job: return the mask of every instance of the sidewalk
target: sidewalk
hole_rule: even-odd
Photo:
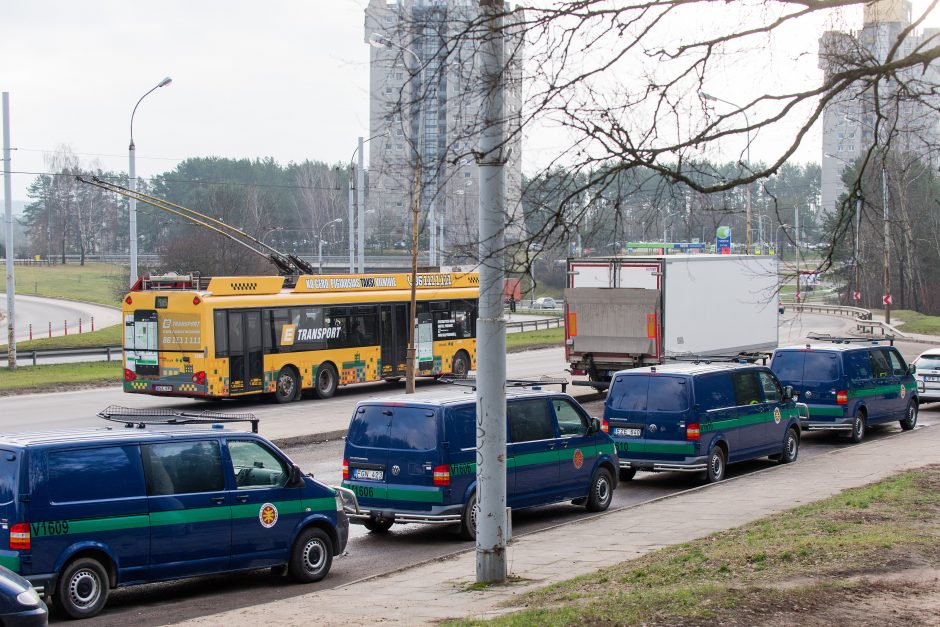
[[[665,546],[682,543],[836,494],[846,489],[874,482],[902,470],[940,462],[940,426],[901,433],[859,446],[840,449],[816,458],[693,489],[643,505],[592,516],[513,539],[508,550],[509,573],[522,582],[481,591],[463,591],[474,582],[475,556],[473,551],[335,588],[280,601],[194,619],[185,624],[257,625],[262,623],[284,625],[336,625],[371,623],[411,625],[433,623],[442,619],[492,616],[508,611],[500,606],[525,592],[630,559]],[[342,558],[336,559],[333,569],[342,569]]]

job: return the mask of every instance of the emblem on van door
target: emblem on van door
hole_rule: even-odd
[[[805,394],[805,398],[810,399],[808,398],[812,398],[813,395],[811,391],[806,391]]]
[[[906,394],[906,389],[904,384],[900,384],[900,395],[901,399],[904,399]]]
[[[272,503],[264,503],[259,510],[259,520],[261,525],[265,528],[270,528],[274,526],[278,519],[278,510]]]
[[[573,456],[573,464],[576,469],[581,469],[583,465],[584,461],[584,455],[580,449],[576,449]]]
[[[782,416],[779,408],[775,408],[774,411],[774,420],[776,424],[780,424]]]
[[[393,465],[391,469],[392,475],[397,476],[400,474],[400,467],[397,465]]]
[[[657,432],[658,428],[655,424],[651,424],[649,427],[649,431],[652,433],[653,433]]]

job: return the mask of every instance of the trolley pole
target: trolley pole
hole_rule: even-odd
[[[504,44],[501,14],[504,10],[503,0],[480,0],[480,10],[486,29],[480,49],[482,73],[481,87],[484,91],[484,125],[480,143],[480,197],[479,220],[480,293],[477,334],[477,491],[476,540],[476,581],[483,583],[505,582],[507,574],[506,559],[507,527],[506,494],[506,359],[506,324],[503,311],[505,201],[505,174],[504,61]]]
[[[16,368],[15,306],[14,299],[14,259],[12,205],[10,126],[9,99],[9,92],[2,92],[2,99],[3,155],[5,220],[6,228],[5,246],[6,250],[6,284],[7,298],[8,366],[12,371]]]

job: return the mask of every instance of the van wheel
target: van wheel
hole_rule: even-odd
[[[857,410],[852,425],[852,430],[849,436],[850,441],[854,443],[859,443],[863,441],[866,430],[866,420],[864,412],[861,410]]]
[[[794,428],[790,428],[785,439],[783,450],[779,460],[781,464],[793,463],[797,459],[799,451],[800,440],[799,436]]]
[[[106,570],[101,563],[92,558],[80,558],[69,563],[61,574],[54,595],[54,602],[56,607],[67,616],[74,619],[90,618],[98,614],[103,608],[107,601],[110,588],[109,578]]]
[[[297,374],[292,367],[284,367],[277,374],[274,397],[278,403],[288,403],[294,401],[299,395],[299,389],[300,387]]]
[[[335,367],[329,363],[324,363],[319,366],[316,372],[315,379],[314,392],[317,398],[324,399],[332,398],[338,386],[338,375]]]
[[[293,546],[288,567],[288,571],[292,579],[300,583],[310,583],[322,580],[329,572],[333,557],[332,543],[325,531],[316,527],[309,527],[300,534]]]
[[[901,428],[906,431],[914,429],[916,425],[918,417],[918,403],[912,400],[908,405],[905,419],[900,421]]]
[[[613,478],[611,472],[607,469],[602,467],[597,469],[592,478],[586,505],[587,511],[598,512],[605,511],[609,506],[612,500],[613,494]]]
[[[706,472],[706,479],[708,483],[715,483],[724,479],[726,467],[726,455],[723,449],[719,446],[714,446],[711,451]]]
[[[620,468],[618,472],[620,481],[631,481],[635,477],[637,470],[634,468]]]
[[[459,536],[465,540],[475,540],[476,536],[477,514],[477,499],[475,491],[469,497],[464,509],[459,530]]]
[[[454,357],[452,363],[452,375],[463,378],[466,377],[470,369],[470,363],[469,358],[465,352],[459,351]]]
[[[384,519],[377,519],[371,518],[363,522],[363,526],[369,531],[373,533],[387,533],[394,523],[394,520]]]

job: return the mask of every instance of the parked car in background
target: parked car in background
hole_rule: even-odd
[[[29,581],[6,568],[0,565],[0,625],[7,627],[40,627],[48,624],[48,612],[47,607]]]
[[[940,402],[940,349],[934,348],[923,352],[912,362],[916,369],[915,376],[918,382],[919,390],[919,394],[918,398],[921,403],[932,402]]]
[[[556,304],[555,300],[551,297],[541,297],[532,302],[532,309],[556,309]]]

